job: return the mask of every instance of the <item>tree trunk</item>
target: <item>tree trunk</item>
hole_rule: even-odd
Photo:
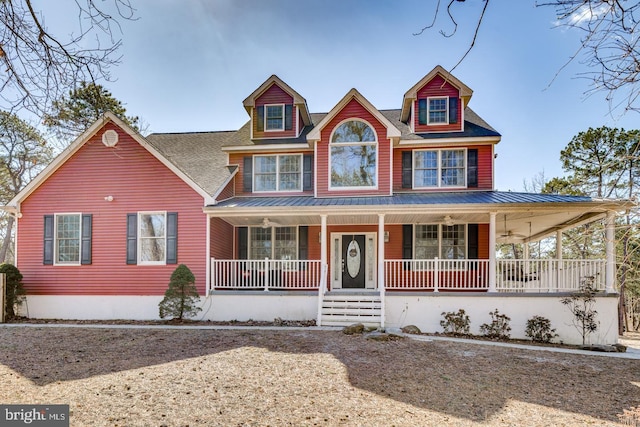
[[[6,234],[3,240],[2,245],[0,248],[0,264],[6,262],[7,254],[12,240],[11,235],[12,237],[12,230],[13,224],[15,220],[13,215],[9,214],[7,221]]]

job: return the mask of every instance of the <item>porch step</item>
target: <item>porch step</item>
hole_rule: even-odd
[[[362,323],[368,326],[380,326],[382,310],[382,303],[379,295],[345,294],[332,295],[328,294],[323,299],[321,325],[330,326],[347,326],[356,323]]]

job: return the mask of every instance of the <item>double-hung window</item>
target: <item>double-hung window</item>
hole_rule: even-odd
[[[448,124],[448,97],[441,97],[439,98],[428,98],[428,124]]]
[[[138,259],[140,264],[164,264],[166,261],[166,212],[144,212],[138,214]]]
[[[449,225],[427,224],[415,225],[415,259],[432,259],[436,258],[452,260],[466,259],[466,225],[462,224]]]
[[[55,214],[55,264],[80,265],[80,260],[81,237],[82,223],[82,214]]]
[[[265,118],[264,122],[266,131],[280,131],[284,130],[284,104],[278,104],[274,105],[265,105],[265,111],[264,109]]]
[[[177,264],[178,212],[152,211],[148,212],[127,213],[127,243],[126,258],[127,264],[152,265]]]
[[[464,187],[466,184],[466,152],[463,148],[458,150],[416,150],[413,154],[413,184],[414,188],[446,187]]]
[[[269,227],[265,228],[259,227],[251,227],[249,237],[249,259],[260,260],[267,258],[275,260],[294,260],[298,258],[297,251],[298,244],[297,239],[297,227]]]
[[[258,192],[279,191],[302,191],[302,155],[271,155],[269,156],[254,156],[254,191]]]
[[[62,213],[44,215],[43,265],[86,265],[92,263],[92,215],[84,213]]]

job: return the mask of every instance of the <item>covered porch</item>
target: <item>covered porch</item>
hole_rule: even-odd
[[[385,326],[386,305],[389,296],[400,295],[407,297],[448,295],[470,297],[482,295],[558,296],[558,293],[577,290],[585,279],[605,294],[615,295],[614,227],[616,214],[625,204],[612,201],[595,201],[585,197],[489,192],[472,193],[406,194],[386,197],[319,199],[311,197],[259,197],[235,198],[204,209],[208,216],[209,234],[207,291],[213,298],[230,292],[269,295],[315,295],[317,324],[331,323],[323,313],[340,310],[341,306],[371,309],[373,323]],[[605,256],[601,259],[562,259],[562,232],[577,226],[604,219],[606,233]],[[496,252],[497,243],[530,243],[550,236],[557,236],[554,259],[533,259],[526,250],[522,259],[501,259]],[[285,256],[277,256],[275,248],[286,243],[277,233],[295,235],[296,250]],[[260,243],[257,239],[271,239],[265,247],[270,246],[272,256],[256,257],[251,245]],[[337,301],[330,309],[326,307],[328,301]]]

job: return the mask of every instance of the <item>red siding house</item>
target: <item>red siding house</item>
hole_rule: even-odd
[[[566,343],[581,339],[569,326],[572,316],[559,302],[561,294],[575,290],[586,277],[602,290],[597,307],[604,324],[595,340],[602,343],[615,343],[617,327],[613,226],[616,213],[627,206],[625,202],[596,200],[586,197],[494,191],[494,149],[502,136],[468,106],[474,91],[438,65],[403,94],[400,110],[379,110],[353,88],[327,113],[309,113],[306,99],[275,75],[270,77],[242,102],[250,119],[238,131],[139,135],[111,113],[106,115],[69,146],[5,208],[18,219],[16,258],[28,295],[24,314],[37,318],[97,319],[155,319],[170,275],[178,264],[187,264],[195,274],[205,320],[232,320],[315,319],[318,325],[340,325],[362,322],[388,328],[414,324],[426,331],[438,331],[442,312],[465,309],[472,319],[472,331],[490,320],[488,313],[496,309],[512,318],[513,336],[524,337],[525,322],[536,314],[548,317]],[[533,242],[582,224],[604,219],[607,232],[607,256],[601,260],[563,260],[561,238],[557,239],[557,258],[512,260],[498,259],[495,250],[497,242]]]

